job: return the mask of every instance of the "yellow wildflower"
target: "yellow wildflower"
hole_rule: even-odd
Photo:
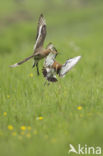
[[[26,130],[26,126],[21,126],[20,129],[24,131]]]
[[[7,98],[10,98],[10,95],[7,95]]]
[[[37,133],[37,129],[36,131],[35,129],[33,133],[36,135],[37,135],[38,131]]]
[[[15,132],[13,132],[12,135],[15,136],[18,134]]]
[[[28,132],[26,135],[27,138],[30,138],[31,136],[30,132],[29,134]]]
[[[14,129],[12,125],[8,125],[8,129],[11,130],[13,130]]]
[[[33,77],[33,73],[30,73],[29,77],[30,75],[31,79]]]
[[[82,110],[82,106],[78,106],[77,108],[78,110]]]
[[[31,126],[28,126],[27,129],[30,130],[32,129]]]
[[[4,112],[3,115],[6,116],[7,116],[7,112]]]
[[[41,116],[36,118],[38,119],[36,120],[43,120],[43,117]]]

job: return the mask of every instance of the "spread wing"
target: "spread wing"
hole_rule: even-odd
[[[46,22],[44,18],[43,14],[41,14],[38,21],[37,33],[36,38],[36,42],[34,46],[34,53],[36,49],[42,47],[46,36]]]
[[[68,71],[72,69],[72,67],[74,67],[80,59],[81,57],[82,56],[77,56],[77,57],[67,60],[65,64],[64,63],[59,73],[60,78],[61,77],[65,76],[65,75]]]

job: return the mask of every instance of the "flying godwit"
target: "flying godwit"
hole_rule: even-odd
[[[35,67],[36,65],[37,71],[37,75],[39,75],[39,73],[38,62],[45,57],[53,50],[55,49],[53,45],[51,44],[53,43],[49,43],[47,47],[44,49],[43,46],[46,35],[46,22],[44,17],[42,13],[39,18],[38,23],[37,31],[36,40],[33,50],[34,51],[32,55],[19,62],[12,65],[9,67],[16,67],[22,64],[32,58],[34,58],[34,62],[33,67]]]

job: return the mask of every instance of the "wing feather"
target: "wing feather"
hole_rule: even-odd
[[[43,14],[41,14],[38,21],[37,33],[36,38],[36,42],[34,46],[34,53],[36,49],[42,47],[46,36],[46,22],[44,17]]]
[[[77,56],[77,57],[67,60],[65,64],[64,63],[59,73],[60,78],[61,77],[65,76],[65,74],[69,71],[76,65],[79,60],[80,60],[81,56]]]

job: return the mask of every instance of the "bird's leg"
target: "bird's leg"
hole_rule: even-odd
[[[32,67],[33,68],[34,68],[36,64],[35,65],[35,61]]]
[[[40,75],[38,65],[38,63],[36,63],[37,73],[37,75]]]

